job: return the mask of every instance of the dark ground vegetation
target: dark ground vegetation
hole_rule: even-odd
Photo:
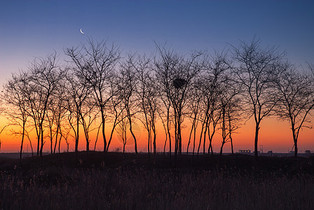
[[[146,154],[131,154],[91,152],[81,152],[77,156],[73,153],[68,153],[26,158],[21,161],[1,158],[0,163],[0,209],[314,209],[314,157],[306,158],[289,158],[261,157],[257,160],[250,156],[193,156],[183,155],[176,158],[159,154],[155,156]]]

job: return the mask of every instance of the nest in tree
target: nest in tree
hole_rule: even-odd
[[[173,80],[173,86],[178,89],[182,88],[183,86],[187,84],[187,81],[185,79],[179,78],[177,78]]]

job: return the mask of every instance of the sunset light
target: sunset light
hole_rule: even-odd
[[[0,4],[0,178],[0,209],[314,209],[313,193],[314,180],[314,2],[309,0],[240,1],[144,0],[65,0],[2,0]]]

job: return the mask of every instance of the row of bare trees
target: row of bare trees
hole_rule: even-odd
[[[272,49],[263,49],[258,41],[243,43],[225,53],[216,53],[210,56],[203,52],[196,52],[184,56],[170,50],[157,46],[158,55],[151,57],[135,55],[123,56],[117,47],[103,42],[98,43],[91,41],[86,45],[65,50],[65,54],[70,60],[65,67],[57,64],[56,53],[44,59],[36,59],[27,70],[14,75],[4,86],[3,98],[7,108],[7,116],[14,128],[13,133],[21,136],[21,146],[20,151],[22,156],[24,140],[28,140],[33,151],[31,133],[36,133],[36,155],[42,155],[45,143],[49,142],[51,154],[61,150],[61,142],[65,141],[69,152],[69,139],[74,139],[75,151],[77,153],[81,134],[83,132],[87,151],[91,148],[91,132],[97,131],[93,139],[95,150],[99,138],[103,140],[103,151],[108,152],[115,133],[118,133],[123,143],[123,152],[130,135],[134,144],[134,151],[138,153],[138,138],[134,130],[134,124],[141,123],[147,135],[147,152],[157,153],[157,143],[162,144],[165,152],[168,146],[169,156],[173,151],[175,155],[183,153],[182,128],[187,125],[188,132],[186,150],[193,153],[213,153],[213,137],[219,133],[221,137],[220,155],[222,154],[224,145],[229,142],[233,154],[233,134],[246,119],[253,117],[255,124],[255,153],[257,157],[259,133],[262,120],[271,115],[275,115],[290,122],[296,157],[298,152],[298,138],[302,128],[310,126],[311,113],[314,107],[314,73],[313,68],[307,73],[303,70],[297,69],[286,61],[285,56]],[[162,131],[157,131],[158,123],[162,125]],[[161,140],[157,132],[164,133]]]

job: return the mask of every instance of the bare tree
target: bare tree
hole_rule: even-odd
[[[153,147],[153,151],[156,155],[156,124],[157,119],[158,101],[158,97],[157,99],[158,94],[155,77],[154,77],[150,60],[144,57],[132,61],[136,72],[137,85],[136,90],[136,95],[139,101],[139,107],[144,119],[139,118],[144,126],[147,132],[147,150],[149,154],[152,145]]]
[[[70,134],[71,132],[71,126],[68,122],[67,119],[64,119],[62,122],[61,126],[59,142],[58,143],[58,151],[60,154],[61,150],[61,139],[63,138],[66,144],[66,152],[69,152],[70,144],[68,140],[68,138],[72,135]],[[67,116],[66,114],[65,117]]]
[[[58,86],[58,82],[63,76],[63,72],[57,67],[56,60],[56,54],[52,54],[45,59],[35,59],[31,66],[30,66],[28,75],[26,79],[24,90],[26,93],[24,96],[27,102],[27,109],[28,115],[32,118],[34,125],[37,137],[37,155],[43,156],[42,154],[44,143],[44,125],[46,118],[46,114],[48,110],[49,104],[51,103],[52,97]]]
[[[85,128],[86,127],[85,123],[86,124],[84,116],[85,116],[84,109],[89,96],[91,91],[90,88],[71,71],[68,71],[68,73],[66,76],[67,81],[66,85],[67,93],[67,100],[66,98],[67,106],[67,115],[68,121],[71,127],[74,134],[75,140],[75,151],[77,154],[78,150],[80,131],[80,124],[84,124]],[[87,136],[86,141],[86,149],[89,150],[89,140]],[[91,111],[89,110],[91,109],[87,108],[87,112]]]
[[[209,146],[208,147],[208,153],[213,153],[213,149],[212,142],[215,134],[217,130],[216,128],[220,121],[222,116],[222,111],[221,107],[222,95],[225,87],[223,86],[226,84],[228,71],[230,68],[226,58],[226,55],[221,53],[221,54],[216,53],[215,55],[210,58],[206,58],[203,65],[204,69],[201,75],[202,79],[199,87],[202,94],[202,98],[203,112],[201,116],[202,125],[201,129],[200,138],[198,149],[198,154],[199,152],[202,141],[203,143],[203,154],[205,154],[206,143],[206,139],[208,139]]]
[[[55,111],[52,107],[52,106],[49,105],[49,107],[46,114],[46,125],[47,123],[46,127],[48,127],[49,132],[48,136],[50,141],[50,153],[53,154],[53,144],[54,136],[56,135],[54,127],[55,127],[55,123],[56,119],[54,118],[56,118]]]
[[[187,147],[187,154],[189,153],[189,149],[191,142],[192,136],[193,134],[193,147],[192,152],[194,156],[195,151],[197,130],[198,125],[200,121],[201,108],[201,102],[203,97],[202,95],[201,86],[204,85],[200,82],[203,81],[199,78],[196,78],[193,82],[191,89],[189,92],[188,101],[189,99],[188,106],[190,111],[189,113],[191,121],[191,126]]]
[[[62,137],[62,128],[61,124],[65,119],[65,115],[67,111],[66,106],[66,90],[65,88],[66,80],[63,76],[58,82],[58,86],[54,92],[50,101],[46,115],[47,126],[49,131],[50,149],[51,154],[56,152],[57,146],[59,142],[59,152],[60,150],[60,144]],[[66,74],[64,71],[63,73],[64,77]]]
[[[79,48],[67,48],[66,53],[71,59],[76,66],[75,70],[75,74],[83,80],[85,84],[91,88],[96,107],[97,107],[100,113],[101,120],[102,126],[102,133],[104,144],[104,153],[107,149],[107,142],[105,130],[106,124],[106,113],[107,105],[109,101],[112,96],[110,90],[110,81],[112,78],[115,67],[117,62],[120,58],[120,54],[117,48],[113,45],[109,48],[105,42],[95,43],[90,40],[87,46],[83,46]]]
[[[171,119],[171,115],[170,111],[171,107],[171,103],[164,90],[165,90],[164,85],[168,87],[168,83],[162,83],[167,81],[166,80],[162,80],[162,77],[156,78],[157,85],[158,97],[162,106],[161,108],[157,110],[158,115],[161,121],[164,128],[165,133],[164,152],[166,151],[166,145],[168,140],[169,146],[169,155],[171,158],[172,146],[171,125],[172,124]]]
[[[310,112],[314,109],[314,82],[311,78],[311,75],[295,70],[291,65],[287,64],[283,64],[280,72],[275,81],[277,93],[279,100],[278,105],[275,110],[278,116],[283,119],[289,120],[291,128],[294,145],[294,153],[296,158],[298,154],[298,142],[299,134],[302,128],[307,127],[311,127],[311,123],[309,120],[309,116]]]
[[[2,97],[8,105],[10,107],[14,109],[9,109],[8,112],[7,112],[11,122],[16,122],[13,124],[18,125],[22,128],[21,136],[20,153],[20,160],[22,157],[23,147],[25,136],[26,124],[28,116],[27,111],[27,101],[26,101],[24,89],[27,75],[25,73],[21,73],[17,75],[12,75],[12,78],[5,84],[4,89],[3,95]]]
[[[112,96],[109,101],[108,104],[109,109],[108,112],[109,117],[108,118],[111,122],[112,126],[111,127],[110,135],[108,141],[107,147],[106,150],[109,151],[109,147],[111,143],[113,136],[114,133],[117,126],[118,125],[123,121],[125,117],[124,112],[125,110],[123,106],[122,107],[123,98],[119,92],[119,79],[115,77],[113,77],[111,81],[111,85],[110,87],[111,91],[110,95],[112,95]]]
[[[83,128],[85,137],[86,147],[86,151],[89,151],[90,145],[90,132],[94,130],[91,126],[95,123],[98,116],[97,110],[96,112],[94,108],[95,106],[95,104],[90,100],[86,100],[86,102],[82,108],[82,110],[80,113],[80,118],[81,124]]]
[[[231,153],[234,154],[233,136],[232,135],[239,129],[241,125],[241,121],[242,121],[244,116],[242,107],[241,102],[241,98],[239,97],[235,97],[227,106],[227,130],[228,138],[226,141],[226,142],[230,142],[231,149]]]
[[[120,141],[121,140],[123,145],[122,148],[123,153],[125,153],[125,149],[127,142],[128,144],[129,139],[128,134],[129,136],[129,121],[127,117],[127,115],[125,109],[122,110],[124,110],[120,116],[119,117],[119,122],[120,122],[117,126],[117,133],[120,137]]]
[[[182,150],[182,142],[181,129],[185,114],[184,109],[187,103],[188,94],[187,94],[191,87],[191,82],[194,77],[199,73],[201,69],[197,63],[197,59],[200,55],[200,53],[192,54],[190,58],[187,59],[172,52],[158,47],[160,55],[160,60],[155,60],[155,69],[156,75],[161,91],[164,96],[164,102],[170,105],[173,110],[174,123],[175,131],[175,155],[181,154]],[[167,124],[169,123],[170,118],[168,118],[170,116],[167,112]],[[172,141],[169,137],[169,143]],[[170,152],[171,154],[171,148],[169,148]]]
[[[65,125],[66,120],[67,106],[67,100],[66,85],[65,87],[66,82],[66,78],[65,77],[60,79],[58,87],[54,95],[55,101],[54,106],[55,104],[55,108],[52,110],[54,111],[56,116],[55,119],[56,130],[55,131],[55,138],[54,153],[56,152],[56,148],[58,143],[58,150],[60,154],[61,148],[61,142],[63,135],[64,137],[64,132],[62,131],[68,132],[69,128]],[[64,75],[66,75],[66,72],[64,72]]]
[[[271,82],[275,72],[278,67],[278,62],[282,56],[277,53],[275,49],[261,49],[258,41],[253,40],[251,43],[242,43],[238,48],[234,47],[233,49],[233,53],[235,61],[235,71],[239,81],[242,85],[244,91],[243,100],[247,109],[246,112],[253,116],[255,124],[255,136],[254,140],[255,154],[256,158],[258,155],[258,145],[260,126],[263,119],[271,114],[276,104],[276,98],[274,93],[274,89]]]
[[[231,66],[229,70],[225,75],[225,79],[221,82],[220,86],[222,91],[219,98],[220,102],[221,116],[221,120],[220,125],[222,140],[221,142],[220,155],[222,155],[224,145],[229,141],[231,145],[231,151],[233,155],[233,142],[232,133],[239,128],[239,122],[241,118],[241,107],[242,107],[240,95],[241,91],[241,84],[238,83],[234,77],[233,72]]]
[[[237,98],[238,93],[239,92],[235,89],[226,96],[226,98],[222,99],[221,104],[222,113],[221,122],[221,129],[222,139],[220,151],[220,155],[222,155],[224,145],[229,142],[230,142],[231,146],[231,151],[232,155],[234,153],[233,144],[233,139],[232,135],[240,126],[240,122],[242,114],[241,106],[240,102],[241,100],[238,96]]]
[[[135,114],[139,111],[136,109],[138,106],[134,97],[136,85],[135,71],[134,66],[132,60],[132,56],[128,56],[130,57],[123,63],[122,64],[119,70],[119,76],[118,74],[119,80],[118,87],[121,99],[122,99],[123,108],[124,108],[126,113],[126,117],[128,120],[129,130],[133,138],[134,142],[134,149],[136,154],[138,153],[137,146],[137,139],[133,130],[133,124],[134,124],[133,120],[135,119]]]

